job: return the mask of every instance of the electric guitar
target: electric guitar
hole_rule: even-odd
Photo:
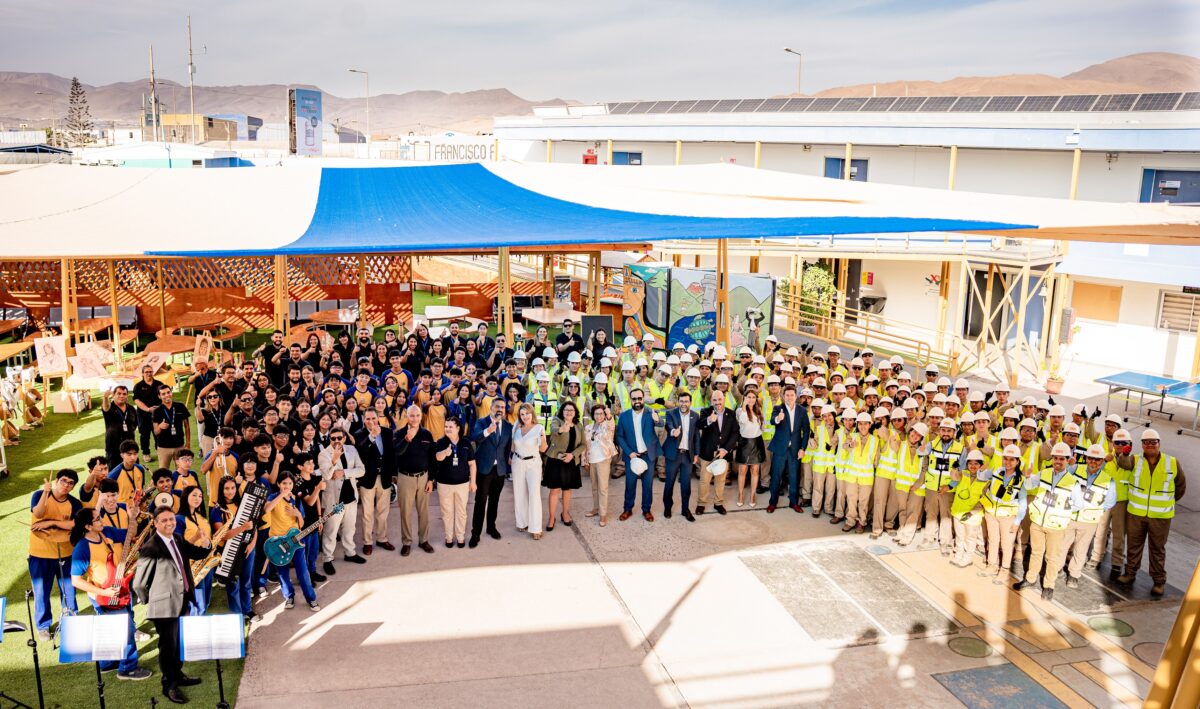
[[[332,516],[341,513],[345,507],[344,503],[339,503],[312,524],[302,530],[294,528],[290,530],[284,535],[274,536],[267,539],[264,546],[265,552],[271,564],[278,566],[285,566],[290,564],[296,552],[303,548],[303,539],[317,529],[321,524]]]

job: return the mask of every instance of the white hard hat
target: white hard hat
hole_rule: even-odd
[[[820,408],[820,416],[828,415],[836,415],[836,410],[831,406],[825,405]]]
[[[691,354],[685,352],[685,353],[677,357],[678,361],[682,363],[691,363],[695,360]],[[671,357],[668,357],[668,362],[670,362],[671,358],[676,356],[672,355]]]
[[[866,412],[862,412],[856,415],[856,423],[872,423],[872,416]]]
[[[543,359],[557,358],[557,354],[554,349],[550,347],[545,347],[542,352],[541,355]]]
[[[896,408],[891,412],[890,417],[892,419],[906,419],[907,415],[902,408]]]
[[[970,423],[975,424],[975,416],[972,412],[968,411],[960,415],[959,422],[961,424]]]
[[[752,364],[759,365],[766,365],[767,363],[765,356],[761,355],[755,355],[752,359]]]
[[[974,461],[982,463],[985,462],[985,458],[983,454],[980,450],[976,449],[972,449],[967,456],[967,463]]]
[[[844,380],[844,385],[848,387],[851,386],[858,386],[858,380],[854,377],[849,377]]]
[[[769,334],[765,339],[765,341],[774,343],[778,343],[779,341],[778,337],[773,334]]]
[[[1073,449],[1065,443],[1059,442],[1054,445],[1051,452],[1051,457],[1071,457],[1073,454]]]
[[[873,418],[881,418],[879,417],[888,418],[889,416],[889,412],[886,408],[882,407],[877,407],[874,411],[872,415]]]
[[[946,417],[941,420],[939,424],[939,428],[945,428],[953,430],[957,428],[957,422],[953,419],[949,417]]]
[[[873,350],[868,347],[864,347],[861,351],[861,355],[864,356],[872,355],[873,357],[874,353]]]
[[[514,353],[513,358],[515,360],[523,360],[527,358],[527,356],[524,350],[518,350]]]
[[[635,371],[635,365],[629,361],[622,362],[621,369],[622,372],[627,371]]]
[[[841,353],[840,347],[836,345],[832,345],[827,348],[826,353],[829,354],[836,354],[840,355]]]
[[[1105,419],[1105,423],[1113,423],[1119,426],[1124,422],[1121,416],[1116,414],[1109,414]]]
[[[917,422],[912,426],[912,430],[918,433],[921,437],[925,437],[929,434],[929,429],[927,425],[923,422]]]
[[[1022,419],[1021,413],[1018,409],[1014,407],[1009,409],[1003,413],[1002,418],[1018,420]]]
[[[687,352],[693,354],[699,354],[701,348],[697,344],[693,343],[687,347]]]
[[[1086,450],[1086,457],[1096,459],[1105,459],[1107,455],[1103,447],[1097,444],[1093,444]]]
[[[615,358],[617,355],[617,351],[613,347],[609,346],[604,349],[603,353],[603,357],[611,358]]]
[[[902,370],[897,376],[897,381],[912,381],[912,375],[906,370]]]
[[[1036,406],[1037,402],[1033,396],[1025,396],[1020,402],[1021,407],[1028,406]]]
[[[738,350],[738,356],[753,356],[754,352],[751,348],[744,346]]]
[[[963,378],[960,378],[954,382],[954,389],[970,389],[970,383]]]
[[[711,360],[707,359],[701,359],[698,364],[699,367],[703,367],[712,368],[712,364]]]
[[[627,335],[623,341],[623,346],[628,347],[635,345],[639,342],[637,339],[631,335]]]
[[[961,406],[962,402],[960,398],[956,394],[952,394],[946,397],[946,403],[951,404],[955,404]]]
[[[1067,422],[1063,428],[1063,435],[1067,434],[1080,435],[1081,431],[1079,426],[1073,422]]]
[[[776,351],[772,357],[771,362],[774,363],[782,363],[787,361],[782,354]]]
[[[631,458],[629,466],[631,472],[632,472],[636,475],[642,475],[648,468],[646,461],[641,457],[636,458]]]
[[[845,398],[840,402],[839,407],[844,410],[849,410],[856,411],[856,406],[854,401],[848,398]]]
[[[948,399],[945,395],[939,392],[933,394],[931,398],[931,402],[936,405],[945,404]]]
[[[920,391],[927,393],[936,393],[938,388],[937,385],[931,382],[925,382],[920,386]]]
[[[567,359],[568,363],[576,363],[581,361],[581,357],[579,352],[573,351],[569,353]]]
[[[672,372],[671,366],[665,364],[658,367],[657,372],[662,373],[668,376],[670,376]]]
[[[1000,441],[1007,440],[1019,440],[1019,434],[1016,428],[1009,427],[1003,429],[999,436]]]
[[[868,387],[863,394],[865,396],[879,396],[878,390],[873,387]]]
[[[1072,413],[1075,415],[1086,416],[1087,410],[1086,405],[1082,403],[1077,403],[1072,409]]]
[[[799,350],[795,347],[789,347],[785,352],[786,355],[790,357],[799,357]]]
[[[1048,416],[1065,416],[1066,414],[1065,408],[1059,404],[1055,404],[1049,407],[1048,412]]]
[[[651,341],[655,340],[654,335],[648,332],[641,337],[643,342],[647,341]]]
[[[1044,410],[1048,412],[1052,407],[1047,399],[1042,399],[1037,401],[1036,406],[1039,410]]]
[[[638,356],[634,362],[637,367],[649,367],[649,362],[644,356]]]
[[[537,357],[531,362],[531,366],[535,367],[538,366],[545,366],[545,362],[541,357]]]
[[[714,383],[718,384],[722,383],[729,384],[730,380],[728,376],[722,373],[717,375],[714,380]]]
[[[926,365],[924,372],[928,373],[932,373],[936,374],[940,371],[937,365],[933,363],[930,363]]]
[[[765,376],[765,370],[760,367],[753,367],[750,372],[751,376],[757,375],[761,376]]]
[[[865,367],[865,361],[860,357],[856,357],[851,360],[850,367]]]
[[[599,368],[612,367],[612,361],[607,357],[602,357],[599,363]]]
[[[898,365],[896,364],[903,366],[904,362],[903,358],[899,355],[894,355],[889,359],[889,363],[893,365]]]
[[[832,388],[831,393],[841,393],[846,394],[847,390],[846,386],[840,383],[837,383]]]
[[[943,376],[938,378],[936,385],[939,387],[951,387],[953,382],[947,377]]]
[[[940,407],[936,407],[936,406],[928,411],[927,416],[930,417],[934,417],[945,418],[945,412]]]
[[[799,396],[812,398],[814,394],[812,390],[808,388],[804,388],[799,391]],[[785,383],[789,383],[794,386],[796,382],[792,377],[788,377]]]
[[[724,359],[728,356],[728,352],[725,347],[718,345],[713,348],[712,354],[714,359]]]
[[[1155,429],[1146,428],[1140,435],[1140,441],[1143,442],[1150,440],[1160,440],[1159,434]]]
[[[812,383],[813,387],[826,387],[828,386],[825,378],[821,377],[816,377]]]
[[[766,377],[766,383],[769,385],[775,383],[780,383],[781,381],[778,375],[772,374]]]
[[[727,360],[721,362],[720,368],[721,370],[728,369],[733,370],[734,366],[732,362]]]
[[[856,412],[852,408],[848,408],[843,410],[840,416],[843,420],[855,420],[857,416]]]
[[[580,385],[581,383],[579,378],[575,375],[570,375],[567,379],[567,385],[571,384]]]
[[[608,378],[606,374],[602,372],[597,372],[593,378],[593,383],[603,383],[607,384]]]
[[[688,369],[685,373],[685,377],[694,377],[699,378],[701,375],[698,369],[694,367]]]
[[[1112,440],[1115,442],[1131,442],[1132,439],[1128,431],[1124,429],[1118,429],[1113,435]]]
[[[1002,455],[1007,458],[1014,458],[1021,459],[1021,452],[1018,446],[1010,444],[1004,447]]]
[[[670,349],[673,351],[677,349],[684,349],[684,345],[677,341],[672,344]]]
[[[541,382],[549,382],[550,378],[549,374],[543,371],[544,372],[539,372],[536,376],[536,381],[540,383]]]
[[[905,410],[914,410],[919,408],[919,404],[912,398],[907,398],[901,406]]]
[[[727,472],[729,465],[727,460],[723,458],[712,460],[707,467],[709,473],[715,476],[719,476]],[[643,469],[645,465],[643,461]]]
[[[1037,423],[1033,419],[1029,418],[1024,418],[1018,423],[1018,428],[1022,428],[1026,427],[1037,428]]]
[[[968,396],[968,403],[980,402],[980,403],[984,402],[985,398],[983,392],[978,390],[969,392],[971,393]]]
[[[651,359],[656,362],[661,361],[666,361],[667,357],[666,353],[662,351],[657,351],[652,355]]]

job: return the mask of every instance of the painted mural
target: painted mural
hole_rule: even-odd
[[[655,347],[664,347],[679,342],[686,346],[693,344],[702,346],[716,337],[716,275],[714,270],[650,265],[630,265],[625,283],[623,310],[625,333],[640,338],[647,332],[655,336]],[[773,326],[775,282],[769,275],[737,274],[730,277],[729,299],[731,322],[731,346],[741,347],[756,339],[760,347]]]

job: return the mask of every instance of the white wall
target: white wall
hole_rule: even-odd
[[[1118,323],[1076,319],[1077,330],[1070,347],[1064,355],[1064,359],[1100,365],[1117,370],[1134,370],[1180,378],[1190,377],[1193,355],[1196,344],[1196,335],[1171,332],[1156,328],[1160,297],[1163,291],[1180,292],[1181,288],[1134,282],[1092,278],[1080,279],[1082,281],[1123,287]]]

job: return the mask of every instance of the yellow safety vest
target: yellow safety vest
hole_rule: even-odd
[[[1104,512],[1104,504],[1107,498],[1109,485],[1112,481],[1104,467],[1102,467],[1091,484],[1087,485],[1087,471],[1085,467],[1082,475],[1076,474],[1079,485],[1083,488],[1084,508],[1075,511],[1075,520],[1082,523],[1089,524],[1098,523]]]
[[[898,461],[897,452],[890,447],[891,437],[896,434],[890,429],[881,428],[874,436],[882,447],[877,467],[875,472],[877,477],[891,480],[895,479]]]
[[[867,435],[868,445],[851,448],[847,461],[848,465],[847,480],[862,486],[869,486],[873,484],[875,475],[874,458],[879,442],[875,436]]]
[[[836,471],[836,479],[849,482],[855,482],[854,476],[850,471],[850,465],[849,460],[850,452],[848,437],[844,428],[838,428],[835,434],[837,441],[835,445],[836,454],[834,460]]]
[[[817,427],[815,435],[813,436],[814,446],[812,453],[813,467],[814,474],[828,474],[836,472],[835,467],[835,451],[825,449],[830,439],[828,427],[822,424]]]
[[[996,517],[1013,517],[1017,515],[1020,505],[1020,492],[1024,486],[1023,477],[1020,472],[1015,472],[1009,481],[1005,482],[1005,471],[1001,470],[996,472],[989,482],[982,503],[986,511]]]
[[[926,472],[925,485],[927,490],[937,492],[944,486],[949,485],[951,478],[951,468],[956,468],[963,449],[962,442],[955,440],[943,449],[940,438],[931,444],[931,451],[929,455],[929,464]]]
[[[1174,517],[1175,505],[1175,480],[1177,473],[1177,463],[1174,457],[1167,455],[1160,455],[1160,464],[1152,470],[1146,470],[1143,456],[1139,454],[1135,459],[1134,470],[1128,486],[1128,512],[1133,515],[1155,519],[1169,519]]]
[[[542,426],[547,436],[551,434],[552,420],[558,415],[558,396],[554,391],[544,394],[539,391],[532,394],[530,401],[534,409],[535,418]]]
[[[897,465],[894,484],[897,491],[902,492],[908,492],[919,497],[925,497],[925,489],[923,485],[916,485],[921,473],[922,455],[911,456],[911,443],[906,439],[897,453]]]
[[[617,397],[620,402],[620,407],[622,411],[627,410],[631,408],[631,404],[629,396],[632,389],[637,388],[636,382],[632,383],[628,383],[622,378],[615,386],[615,392]]]
[[[982,510],[974,510],[980,503],[985,490],[988,485],[988,481],[982,481],[971,478],[969,472],[964,471],[963,476],[954,488],[954,498],[951,503],[951,515],[956,518],[960,518],[964,514],[971,513],[964,523],[975,526],[980,525],[983,520]]]
[[[660,404],[654,402],[660,398],[665,402],[670,397],[674,387],[669,381],[660,386],[656,380],[651,379],[647,385],[650,408],[657,412],[661,415],[665,410],[665,404]]]
[[[1028,504],[1031,522],[1050,530],[1061,530],[1067,527],[1073,516],[1071,509],[1071,494],[1074,484],[1074,476],[1069,470],[1063,472],[1055,483],[1053,469],[1042,471],[1035,498]]]
[[[760,397],[762,408],[763,417],[762,426],[764,443],[768,443],[772,440],[775,430],[774,416],[773,415],[774,406],[781,402],[772,402],[769,392],[763,392]]]

